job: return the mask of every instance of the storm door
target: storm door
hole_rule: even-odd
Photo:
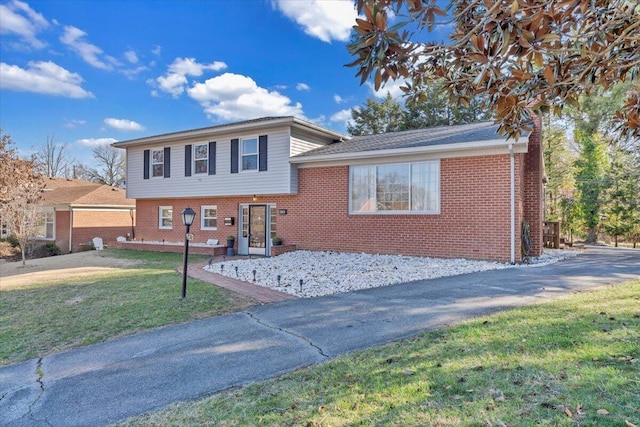
[[[255,254],[266,255],[267,243],[267,205],[250,205],[249,208],[248,228],[249,234],[248,233],[249,254]]]

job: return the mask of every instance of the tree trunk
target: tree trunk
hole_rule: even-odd
[[[588,235],[587,239],[585,243],[589,244],[593,244],[597,242],[597,235],[596,228],[590,228],[588,231]]]
[[[618,245],[618,235],[615,235],[614,238],[615,246],[617,249]]]

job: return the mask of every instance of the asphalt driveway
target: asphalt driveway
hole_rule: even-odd
[[[99,426],[160,409],[174,402],[199,398],[229,388],[275,376],[347,353],[411,336],[420,332],[474,317],[599,286],[615,284],[640,278],[640,251],[590,248],[579,257],[540,267],[520,267],[402,284],[325,297],[292,300],[255,307],[248,311],[164,328],[15,364],[0,368],[0,426]]]

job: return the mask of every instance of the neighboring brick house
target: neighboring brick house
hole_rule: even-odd
[[[135,221],[135,200],[126,198],[125,190],[106,185],[98,184],[83,180],[58,178],[45,178],[45,187],[43,199],[43,219],[39,233],[39,241],[54,241],[63,253],[76,251],[96,237],[102,238],[105,245],[114,242],[118,236],[133,236]]]
[[[275,235],[299,249],[400,254],[451,258],[458,257],[516,262],[521,260],[521,226],[524,221],[530,225],[531,255],[540,255],[542,250],[542,221],[543,169],[539,121],[531,133],[511,142],[497,135],[497,126],[489,123],[433,128],[351,138],[294,117],[270,117],[236,123],[118,142],[113,145],[127,150],[127,196],[136,199],[138,217],[136,233],[137,240],[176,245],[164,249],[180,251],[185,231],[180,214],[188,205],[198,213],[191,231],[197,245],[216,238],[223,244],[228,234],[235,236],[239,254],[273,255],[282,252],[270,242]]]

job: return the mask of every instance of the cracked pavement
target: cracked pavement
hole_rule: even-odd
[[[0,426],[99,426],[121,421],[133,416],[161,409],[174,402],[196,399],[230,388],[272,377],[358,350],[382,344],[466,319],[591,288],[640,278],[640,251],[590,248],[579,257],[543,267],[514,268],[408,283],[325,297],[291,300],[252,308],[245,312],[166,327],[135,335],[34,359],[0,368]]]

